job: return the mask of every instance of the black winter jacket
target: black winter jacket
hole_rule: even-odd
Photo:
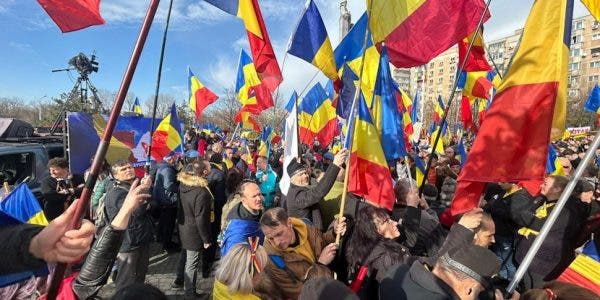
[[[312,225],[322,231],[324,227],[320,210],[319,203],[327,194],[331,189],[336,179],[340,169],[337,165],[331,164],[326,171],[323,177],[315,187],[302,187],[292,184],[291,183],[287,195],[283,196],[286,210],[287,209],[289,217],[304,218],[309,219],[312,223]]]
[[[203,243],[211,243],[211,225],[214,221],[214,202],[213,197],[208,188],[208,182],[205,178],[194,176],[181,172],[177,178],[180,183],[179,192],[180,202],[178,212],[178,220],[181,243],[183,249],[197,251],[203,248]]]
[[[130,219],[128,227],[125,232],[124,239],[119,252],[130,252],[142,246],[149,244],[153,239],[153,235],[154,231],[152,222],[148,210],[147,205],[140,205],[133,213]],[[108,183],[107,190],[105,197],[105,209],[109,222],[111,222],[121,208],[131,186],[130,183],[114,180]]]

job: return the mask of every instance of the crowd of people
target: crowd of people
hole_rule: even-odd
[[[50,176],[42,181],[44,211],[50,223],[46,228],[26,224],[1,228],[3,261],[0,265],[1,274],[31,269],[47,262],[80,262],[79,270],[66,279],[69,292],[81,299],[93,298],[112,275],[116,290],[115,299],[165,298],[161,291],[144,284],[149,262],[149,246],[155,240],[167,251],[180,251],[173,288],[184,290],[186,299],[198,299],[210,293],[216,299],[600,299],[598,295],[584,288],[556,280],[574,259],[578,249],[585,243],[600,243],[592,237],[600,231],[598,168],[594,163],[586,167],[585,172],[514,293],[503,293],[566,186],[573,171],[578,166],[592,139],[570,139],[556,143],[564,175],[547,175],[538,193],[532,194],[518,182],[489,183],[478,208],[454,217],[449,211],[461,165],[455,156],[454,144],[447,145],[443,155],[432,154],[428,146],[417,146],[411,152],[427,161],[431,155],[430,171],[421,195],[416,187],[414,160],[400,160],[389,170],[394,182],[395,204],[391,212],[348,193],[343,215],[339,215],[348,150],[314,144],[302,146],[303,154],[284,168],[291,181],[288,191],[280,189],[278,183],[284,174],[283,150],[274,139],[266,156],[258,150],[260,142],[189,129],[185,135],[185,154],[169,153],[142,179],[137,178],[130,162],[120,160],[105,168],[94,189],[89,212],[80,229],[66,232],[66,224],[73,215],[73,203],[81,194],[83,178],[69,173],[67,161],[62,158],[52,159],[48,165]],[[197,290],[197,277],[210,277],[214,263],[215,277],[213,290]]]

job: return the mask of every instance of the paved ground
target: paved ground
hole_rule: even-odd
[[[149,271],[146,277],[146,282],[157,287],[167,295],[171,299],[184,299],[183,295],[184,295],[183,289],[174,289],[170,287],[175,278],[176,267],[179,256],[179,252],[172,253],[168,253],[162,250],[159,244],[153,243],[150,250],[151,256],[150,260]],[[206,295],[202,299],[211,299],[211,295],[214,279],[214,265],[211,273],[211,277],[203,279],[200,272],[198,275],[197,288],[197,292]],[[103,299],[109,299],[114,293],[114,285],[109,278],[109,283],[103,287],[99,294]]]

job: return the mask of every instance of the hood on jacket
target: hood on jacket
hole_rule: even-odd
[[[177,180],[182,184],[189,187],[193,188],[200,187],[204,187],[208,188],[208,182],[205,178],[188,174],[189,173],[181,172],[177,175]],[[182,185],[181,189],[185,188]]]

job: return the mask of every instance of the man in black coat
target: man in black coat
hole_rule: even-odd
[[[471,300],[476,299],[488,284],[491,277],[496,274],[500,266],[500,262],[494,253],[487,249],[476,245],[466,245],[452,249],[438,258],[432,270],[417,260],[411,265],[402,264],[390,270],[380,284],[380,299],[423,299],[432,300],[463,299]]]
[[[118,290],[132,283],[143,283],[148,270],[149,258],[149,246],[153,238],[153,227],[151,219],[148,213],[148,204],[140,205],[133,213],[125,233],[125,236],[117,257],[117,265],[118,271],[115,281],[116,289]],[[111,167],[111,171],[115,180],[109,183],[105,197],[105,205],[106,215],[110,223],[115,218],[122,206],[133,182],[136,178],[134,169],[128,161],[121,160],[114,163]]]
[[[50,221],[62,214],[72,201],[79,197],[83,188],[83,177],[76,175],[74,176],[70,174],[68,162],[66,158],[54,158],[48,161],[48,167],[50,175],[42,180],[41,185],[41,190],[44,197],[43,207],[44,213],[48,221]]]
[[[309,220],[313,226],[321,230],[330,224],[322,224],[322,218],[319,203],[327,194],[331,189],[335,182],[340,170],[340,166],[344,163],[348,154],[348,150],[343,149],[335,155],[333,162],[327,169],[321,180],[313,187],[309,187],[310,177],[304,165],[294,160],[288,165],[287,170],[291,179],[291,183],[287,195],[283,196],[284,207],[287,211],[289,216]]]
[[[158,164],[152,191],[152,200],[157,203],[160,210],[160,215],[157,230],[157,238],[163,245],[163,249],[168,251],[177,247],[172,241],[172,238],[177,214],[178,194],[178,183],[176,179],[177,172],[175,165],[178,160],[177,154],[173,151],[164,156],[163,161]]]
[[[209,189],[209,183],[205,177],[209,174],[210,166],[207,161],[201,160],[189,164],[185,166],[183,171],[179,173],[177,178],[181,183],[179,188],[180,202],[178,216],[178,221],[182,246],[185,251],[186,257],[184,278],[183,282],[186,296],[192,298],[197,296],[196,291],[196,274],[202,257],[202,269],[210,270],[206,264],[210,265],[210,261],[206,261],[204,253],[210,248],[214,248],[211,224],[214,223],[214,202],[213,195]]]

